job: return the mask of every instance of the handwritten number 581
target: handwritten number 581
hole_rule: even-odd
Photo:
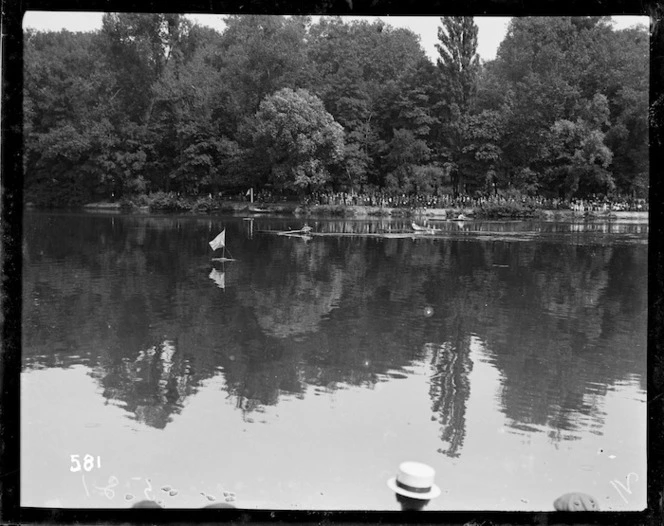
[[[95,457],[87,453],[83,458],[82,464],[80,460],[80,455],[70,455],[70,459],[72,464],[70,467],[70,472],[77,472],[82,470],[89,472],[96,467],[97,468],[101,468],[101,460],[100,456]]]

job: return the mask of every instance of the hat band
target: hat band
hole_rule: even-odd
[[[401,488],[407,491],[415,493],[427,493],[431,491],[431,487],[422,488],[420,487],[414,487],[403,483],[398,480],[396,480],[396,485]]]

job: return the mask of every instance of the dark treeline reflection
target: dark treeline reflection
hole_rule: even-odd
[[[284,395],[305,396],[309,385],[319,391],[371,385],[403,376],[406,367],[426,360],[431,366],[430,405],[441,426],[441,453],[457,457],[464,442],[466,405],[471,389],[471,339],[482,341],[487,358],[500,374],[500,405],[514,430],[544,427],[553,439],[573,438],[576,428],[599,429],[603,421],[596,402],[617,384],[636,379],[645,391],[646,295],[647,247],[641,243],[583,243],[583,236],[568,238],[536,236],[529,241],[446,239],[315,238],[309,241],[266,234],[238,219],[213,219],[40,214],[30,213],[24,221],[23,358],[24,368],[88,365],[107,399],[123,406],[137,420],[162,429],[206,379],[222,374],[229,395],[248,421]],[[237,261],[222,265],[212,262],[208,242],[225,226],[228,248]],[[264,221],[265,228],[286,228],[288,221]]]

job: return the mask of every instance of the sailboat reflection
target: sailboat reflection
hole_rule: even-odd
[[[209,276],[209,278],[213,280],[219,288],[224,289],[225,289],[226,285],[225,284],[225,272],[217,270],[218,269],[213,268]]]

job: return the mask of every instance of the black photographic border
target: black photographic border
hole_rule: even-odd
[[[664,280],[664,233],[662,199],[664,188],[663,166],[664,148],[664,2],[653,0],[543,0],[527,2],[523,0],[276,0],[271,2],[258,0],[170,0],[159,2],[155,0],[1,0],[2,72],[0,201],[0,215],[2,283],[0,291],[2,337],[0,354],[0,524],[150,524],[261,523],[333,524],[337,523],[493,525],[616,524],[664,524],[664,476],[662,453],[664,446],[664,314],[662,291]],[[22,17],[27,10],[64,11],[116,11],[245,14],[432,15],[522,16],[603,15],[649,15],[650,19],[650,189],[648,277],[648,467],[647,509],[640,512],[559,513],[553,512],[395,512],[255,511],[237,509],[147,510],[20,508],[20,444],[21,280],[23,191],[22,128],[22,80],[23,68]]]

